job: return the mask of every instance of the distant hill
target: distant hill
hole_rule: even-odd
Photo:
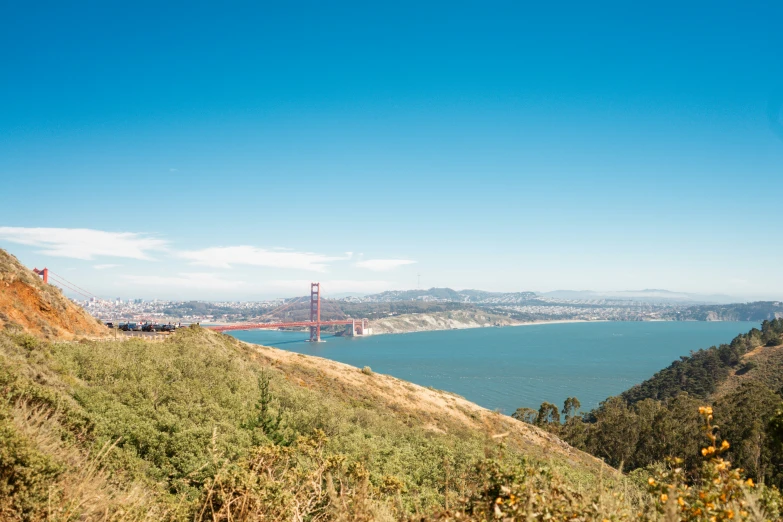
[[[669,305],[713,305],[735,303],[739,300],[728,295],[714,294],[707,295],[676,292],[660,289],[651,289],[609,292],[585,290],[586,291],[560,290],[540,293],[532,292],[492,292],[472,289],[456,290],[449,288],[430,288],[424,289],[387,291],[376,294],[350,297],[346,299],[364,302],[428,301],[445,301],[475,304],[504,304],[508,305],[539,302],[543,298],[547,301],[622,301]]]
[[[450,288],[432,288],[428,289],[389,291],[365,296],[360,300],[368,302],[425,301],[443,301],[476,304],[517,304],[535,299],[538,295],[533,292],[490,292],[478,290],[454,290]]]
[[[4,250],[0,248],[0,330],[13,331],[22,331],[46,338],[54,339],[71,338],[78,336],[104,336],[108,333],[105,327],[80,307],[71,302],[55,287],[45,283],[32,271],[20,263],[18,259]]]
[[[666,304],[695,304],[730,303],[738,301],[738,299],[727,295],[715,294],[705,295],[671,291],[663,289],[646,289],[642,290],[620,291],[594,291],[588,290],[584,291],[560,290],[542,293],[545,297],[570,300],[622,300]]]

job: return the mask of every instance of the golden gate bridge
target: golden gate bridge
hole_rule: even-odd
[[[310,321],[272,322],[242,323],[204,326],[204,328],[219,332],[262,329],[299,328],[304,327],[309,329],[311,342],[321,342],[321,327],[340,325],[350,326],[350,336],[370,334],[367,318],[357,319],[352,318],[333,320],[321,320],[321,298],[320,283],[314,281],[311,285],[310,298]],[[101,299],[90,292],[74,284],[46,268],[41,269],[33,268],[34,272],[43,278],[44,283],[48,284],[50,278],[55,283],[89,299]],[[261,316],[268,317],[285,310],[300,302],[302,298],[297,298]]]
[[[361,319],[321,320],[321,306],[320,283],[311,283],[310,304],[310,321],[305,321],[266,323],[242,323],[227,325],[206,326],[211,330],[222,332],[236,330],[267,329],[274,329],[292,327],[310,327],[310,342],[320,342],[321,326],[344,325],[351,325],[351,335],[364,335],[368,334],[367,319]],[[270,316],[296,304],[298,299],[264,315]]]

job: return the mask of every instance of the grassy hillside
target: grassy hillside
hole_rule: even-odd
[[[0,335],[0,520],[400,520],[405,519],[486,520],[498,512],[513,519],[532,519],[623,520],[660,520],[664,506],[637,484],[540,429],[481,408],[457,396],[333,362],[274,349],[248,345],[226,336],[195,327],[182,330],[161,344],[138,340],[49,343],[28,335]],[[761,502],[757,496],[728,475],[720,479],[738,495],[725,502],[737,504],[739,497]],[[671,477],[672,487],[683,482],[681,478]]]
[[[288,516],[297,493],[282,486],[328,465],[353,496],[366,477],[368,510],[393,516],[443,508],[447,499],[454,503],[475,485],[469,478],[475,465],[504,441],[503,463],[514,463],[524,456],[552,468],[570,484],[587,488],[597,484],[599,474],[610,480],[614,473],[591,457],[574,450],[547,433],[486,410],[460,398],[340,364],[250,345],[198,328],[184,329],[162,344],[140,341],[90,341],[50,344],[26,335],[0,334],[0,387],[3,391],[2,414],[4,456],[0,478],[7,495],[1,513],[37,518],[48,509],[51,493],[76,503],[75,510],[103,509],[148,512],[175,519],[191,519],[203,509],[221,511],[231,496],[250,491],[275,504]],[[81,482],[81,466],[88,461],[93,468],[89,492],[73,492],[73,484]],[[276,479],[261,485],[252,470],[263,464]],[[299,492],[319,505],[332,502],[314,490]]]

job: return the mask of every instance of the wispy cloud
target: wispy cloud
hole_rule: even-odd
[[[65,228],[44,228],[0,227],[0,241],[5,241],[42,248],[39,253],[52,256],[91,260],[97,257],[106,256],[147,260],[151,259],[150,252],[164,249],[168,245],[166,241],[138,233],[122,232],[111,232],[89,229]]]
[[[246,245],[244,246],[220,247],[213,247],[200,250],[183,251],[178,253],[179,257],[190,260],[191,264],[223,268],[229,268],[235,265],[246,265],[296,269],[320,272],[325,272],[329,263],[336,261],[342,261],[350,259],[352,255],[349,251],[343,256],[338,257],[306,252],[300,252],[278,249],[265,249]]]
[[[114,268],[123,266],[124,265],[116,264],[97,264],[99,265],[94,265],[93,268],[97,270],[102,270]]]
[[[230,280],[224,279],[219,275],[211,273],[180,273],[175,276],[149,275],[126,275],[122,278],[134,284],[144,286],[156,286],[162,289],[171,288],[186,288],[202,290],[223,290],[236,289],[245,285],[244,281]]]
[[[356,262],[355,266],[373,271],[389,271],[399,267],[416,263],[417,261],[401,259],[371,259],[367,260],[363,260]]]

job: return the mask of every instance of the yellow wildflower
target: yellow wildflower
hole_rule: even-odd
[[[677,501],[679,506],[684,506],[685,503],[682,497],[678,497]]]
[[[656,485],[655,484],[655,481],[651,476],[648,480],[648,484],[652,486]]]
[[[746,482],[746,485],[750,487],[754,487],[754,483],[752,479],[753,478],[748,478]]]
[[[707,406],[705,407],[700,407],[699,409],[699,413],[702,415],[712,415],[713,413],[713,411],[711,407]]]
[[[666,494],[662,494],[660,498],[662,503],[666,503],[668,500],[668,495]]]
[[[727,450],[730,446],[729,442],[727,440],[723,440],[721,444],[721,450],[723,451]]]

